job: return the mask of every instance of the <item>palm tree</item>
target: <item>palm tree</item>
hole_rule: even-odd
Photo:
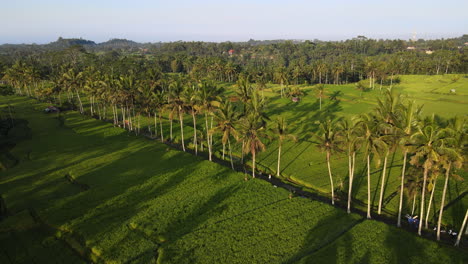
[[[181,142],[183,151],[185,151],[184,137],[183,120],[183,115],[186,109],[184,98],[183,99],[184,85],[183,80],[180,78],[175,78],[171,84],[170,86],[169,93],[170,102],[173,112],[177,112],[179,117],[180,126],[181,132]]]
[[[287,87],[289,80],[289,73],[285,67],[283,66],[277,69],[274,75],[275,80],[280,83],[281,87],[280,93],[281,95],[281,97],[283,97],[284,89],[284,85],[286,85]]]
[[[199,154],[198,153],[197,135],[196,120],[196,115],[201,111],[202,107],[200,98],[199,93],[198,86],[194,84],[194,85],[191,86],[184,90],[183,97],[187,107],[188,111],[191,115],[192,116],[194,133],[193,136],[193,142],[195,149],[195,155]]]
[[[160,132],[161,142],[165,141],[164,140],[163,130],[162,121],[162,114],[165,104],[167,101],[167,95],[161,90],[157,90],[152,92],[152,99],[153,106],[156,110],[157,111],[153,114],[156,116],[156,112],[158,112],[159,120]]]
[[[382,172],[380,194],[379,198],[378,211],[379,216],[381,213],[384,191],[386,174],[387,162],[389,154],[396,152],[397,142],[399,138],[399,131],[396,126],[399,120],[399,108],[400,104],[399,100],[399,96],[396,96],[389,91],[388,90],[385,94],[384,100],[377,99],[378,105],[376,109],[378,116],[381,120],[381,124],[380,128],[383,139],[386,143],[388,147],[385,153],[384,162]]]
[[[346,120],[342,120],[339,124],[339,131],[340,131],[339,135],[340,139],[346,146],[347,153],[348,157],[348,162],[349,184],[348,197],[347,212],[350,213],[352,193],[353,182],[354,178],[355,162],[356,153],[359,148],[359,139],[360,139],[357,135],[356,131],[357,127],[355,122]]]
[[[338,140],[338,134],[339,136],[338,129],[336,123],[331,121],[332,120],[328,120],[323,123],[321,122],[319,126],[319,132],[314,134],[315,137],[318,141],[318,146],[322,151],[326,152],[326,159],[330,181],[331,191],[331,197],[332,203],[334,206],[334,187],[332,174],[331,170],[330,159],[332,153],[340,150]]]
[[[428,175],[431,169],[438,164],[441,160],[441,156],[440,149],[443,144],[445,133],[434,123],[425,125],[425,123],[418,127],[418,131],[412,137],[415,142],[416,146],[416,150],[415,154],[411,159],[411,164],[416,165],[422,165],[423,169],[423,182],[421,198],[420,221],[418,230],[418,234],[421,235],[421,232],[423,223],[425,203],[425,196],[426,186]]]
[[[280,169],[281,153],[281,149],[283,141],[286,140],[291,139],[289,140],[297,141],[297,139],[295,135],[288,133],[288,125],[283,117],[278,117],[278,118],[274,124],[274,126],[271,130],[271,131],[278,140],[278,154],[277,171],[277,175],[279,178],[280,174]]]
[[[203,81],[200,85],[200,99],[201,103],[205,116],[205,124],[206,136],[207,146],[209,154],[209,160],[212,161],[212,138],[210,134],[210,128],[208,124],[208,116],[212,116],[213,112],[215,111],[217,106],[219,106],[221,100],[220,95],[222,92],[222,88],[220,88],[210,81]],[[211,120],[213,121],[213,117]],[[212,123],[211,126],[212,129]]]
[[[320,108],[319,108],[321,111],[322,107],[322,99],[324,95],[325,89],[324,85],[323,84],[319,84],[315,86],[315,88],[318,98],[319,96]]]
[[[63,74],[63,78],[68,89],[70,93],[76,92],[76,93],[80,106],[79,110],[82,115],[84,111],[83,106],[80,95],[79,90],[81,88],[83,81],[83,73],[81,72],[76,71],[74,68],[70,68],[67,72]]]
[[[438,219],[437,228],[437,240],[440,240],[440,229],[445,203],[446,192],[447,192],[449,178],[452,177],[459,179],[460,177],[452,173],[452,166],[456,168],[461,168],[464,161],[464,155],[462,154],[463,148],[466,143],[466,137],[467,133],[466,123],[463,118],[457,117],[450,125],[453,134],[452,141],[450,145],[445,147],[443,151],[443,164],[445,171],[445,180]]]
[[[463,222],[458,234],[457,239],[454,245],[458,247],[462,236],[464,233],[466,223],[468,219],[468,209],[467,209]]]
[[[266,137],[265,130],[265,123],[263,119],[258,115],[254,113],[249,113],[244,119],[241,124],[242,124],[241,129],[241,139],[244,143],[242,151],[245,153],[252,153],[252,177],[255,178],[255,174],[256,154],[260,151],[264,151],[266,147],[262,140],[262,139]]]
[[[226,144],[228,144],[230,159],[231,166],[234,171],[234,167],[232,157],[232,152],[230,139],[232,135],[235,139],[239,139],[239,133],[235,127],[235,123],[239,121],[240,115],[235,106],[230,103],[230,101],[226,100],[215,113],[214,117],[218,125],[213,129],[213,132],[219,132],[222,136],[221,143],[222,141],[223,149],[222,159],[224,160],[225,154],[225,148]]]
[[[380,157],[382,152],[386,152],[387,146],[378,133],[378,128],[379,120],[374,116],[365,114],[361,116],[361,121],[359,121],[359,125],[361,130],[363,130],[359,132],[363,135],[361,138],[364,144],[364,153],[366,157],[367,165],[367,185],[368,197],[367,218],[370,219],[371,217],[371,203],[370,180],[370,164],[371,154],[375,160],[376,159],[378,165],[380,162]]]
[[[401,179],[400,192],[399,206],[397,223],[397,227],[401,227],[402,210],[403,204],[404,189],[405,177],[407,161],[408,154],[411,148],[411,138],[415,128],[415,122],[418,118],[421,111],[421,106],[417,110],[414,101],[410,101],[407,105],[400,105],[400,115],[401,119],[398,124],[398,128],[401,132],[401,136],[399,142],[400,147],[404,153],[403,159]]]

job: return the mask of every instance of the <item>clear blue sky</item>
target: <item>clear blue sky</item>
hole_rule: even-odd
[[[55,40],[60,36],[65,38],[80,37],[100,42],[113,38],[126,38],[141,42],[173,41],[182,40],[223,41],[244,41],[250,39],[309,39],[336,40],[350,38],[360,35],[376,38],[398,38],[409,39],[415,31],[418,38],[431,38],[459,36],[468,33],[468,0],[404,0],[329,0],[325,1],[303,0],[250,0],[222,1],[208,0],[190,1],[168,0],[164,1],[150,0],[1,0],[0,18],[0,43],[45,43]]]

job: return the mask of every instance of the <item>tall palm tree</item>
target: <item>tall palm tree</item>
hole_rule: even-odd
[[[186,107],[183,95],[184,89],[184,84],[182,79],[180,78],[175,78],[171,84],[169,88],[169,95],[170,103],[174,112],[177,112],[179,118],[181,133],[181,142],[183,151],[185,151],[184,135],[183,120],[183,115],[186,111]]]
[[[325,122],[321,122],[319,126],[319,132],[313,134],[318,141],[318,147],[326,153],[326,160],[327,164],[331,190],[331,201],[334,206],[334,189],[333,178],[331,168],[330,159],[332,152],[340,151],[339,142],[338,144],[339,137],[338,128],[336,122],[332,122],[330,119]]]
[[[221,100],[219,95],[222,93],[223,89],[219,87],[211,81],[202,81],[200,85],[200,92],[199,96],[200,96],[201,103],[205,116],[205,125],[206,139],[209,157],[210,162],[212,159],[212,138],[209,132],[211,129],[208,124],[208,117],[213,115],[214,112],[219,105]]]
[[[201,111],[202,107],[200,97],[200,93],[197,85],[193,84],[185,89],[183,95],[184,100],[186,104],[188,112],[191,114],[193,122],[193,127],[194,131],[193,138],[193,142],[195,150],[195,155],[197,155],[198,154],[197,133],[196,118],[197,114]]]
[[[214,117],[218,125],[213,129],[213,132],[219,132],[222,136],[221,143],[222,141],[223,149],[222,155],[223,161],[225,156],[225,148],[226,144],[228,144],[231,166],[233,170],[234,168],[232,157],[232,153],[230,137],[234,137],[235,139],[239,139],[239,133],[235,126],[236,122],[238,122],[240,117],[240,113],[236,109],[236,107],[232,105],[230,101],[226,100],[223,104],[221,104],[219,109],[215,112]]]
[[[361,139],[363,141],[364,149],[364,153],[366,157],[367,167],[367,187],[368,197],[367,214],[367,218],[370,219],[371,217],[371,199],[370,184],[371,180],[370,175],[370,165],[371,155],[378,165],[380,162],[381,153],[387,151],[387,146],[378,133],[378,128],[379,120],[374,116],[365,114],[361,116],[361,120],[359,121],[359,125],[361,130],[363,130],[359,132],[362,134]]]
[[[282,144],[284,140],[290,140],[297,141],[297,137],[295,135],[288,133],[289,127],[284,118],[285,117],[278,117],[271,131],[273,134],[278,140],[278,152],[277,171],[277,175],[279,178],[280,174],[280,170],[281,152]]]
[[[164,91],[158,89],[158,90],[153,91],[152,95],[152,99],[153,107],[155,108],[155,112],[154,114],[156,117],[156,112],[158,113],[159,119],[160,134],[161,142],[165,141],[164,140],[163,128],[162,123],[162,113],[164,108],[167,101],[167,94],[163,92]]]
[[[83,114],[84,110],[79,91],[81,88],[83,81],[83,73],[78,71],[71,67],[68,71],[63,74],[63,78],[65,82],[70,93],[76,92],[77,97],[80,105],[79,106],[80,113]]]
[[[420,221],[418,230],[418,234],[421,235],[421,232],[424,218],[425,200],[425,196],[426,186],[428,175],[433,166],[436,166],[441,160],[441,146],[443,146],[445,134],[435,123],[430,124],[423,124],[418,127],[418,131],[412,137],[416,145],[415,154],[411,159],[411,164],[416,165],[422,165],[423,169],[423,182],[421,198],[420,217]]]
[[[280,83],[281,87],[280,91],[281,97],[283,97],[284,91],[284,86],[289,84],[289,73],[287,69],[283,66],[276,69],[274,76],[275,80],[279,83]]]
[[[263,151],[266,149],[265,144],[261,141],[266,137],[265,128],[265,122],[260,116],[253,113],[249,113],[244,119],[241,124],[241,139],[244,143],[242,151],[245,153],[252,153],[252,177],[255,178],[256,155],[259,151]]]
[[[410,101],[404,105],[400,105],[399,111],[401,119],[397,126],[400,131],[401,136],[399,140],[399,145],[403,152],[403,160],[401,177],[400,192],[399,206],[398,213],[397,226],[401,228],[401,223],[403,202],[405,179],[405,175],[406,171],[407,161],[408,154],[412,146],[411,142],[411,138],[415,130],[416,120],[418,120],[418,117],[421,112],[421,107],[416,108],[414,101]]]
[[[321,111],[322,107],[322,99],[324,96],[325,88],[323,84],[319,84],[315,86],[315,88],[317,95],[319,98],[319,108]]]
[[[467,139],[467,128],[465,119],[458,117],[451,122],[450,127],[452,131],[453,135],[450,145],[446,146],[443,150],[443,166],[445,170],[445,179],[439,214],[438,218],[437,229],[437,240],[440,240],[440,230],[445,204],[445,199],[448,186],[448,182],[450,177],[452,177],[456,179],[460,179],[460,176],[453,174],[452,167],[461,168],[463,164],[464,160],[463,149],[466,143]]]
[[[381,120],[380,133],[382,136],[388,147],[385,153],[383,167],[382,172],[380,193],[378,207],[378,214],[381,214],[384,191],[385,187],[385,183],[387,164],[389,154],[396,152],[397,142],[400,136],[398,132],[401,132],[397,128],[397,124],[400,118],[399,113],[400,113],[399,109],[400,105],[399,97],[387,90],[384,97],[384,101],[379,98],[377,100],[378,105],[376,109],[377,115]]]
[[[347,120],[343,120],[338,124],[340,128],[339,127],[340,134],[339,132],[340,141],[343,142],[346,147],[348,158],[349,187],[348,192],[348,197],[347,212],[350,213],[351,205],[352,191],[354,176],[355,164],[356,152],[358,151],[360,142],[356,132],[357,132],[356,122]]]

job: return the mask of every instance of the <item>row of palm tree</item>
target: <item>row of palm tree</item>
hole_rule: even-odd
[[[232,142],[241,145],[241,163],[244,163],[244,154],[250,154],[252,161],[252,177],[255,177],[258,152],[264,151],[266,147],[265,140],[275,138],[278,143],[278,155],[276,175],[281,176],[281,155],[282,145],[285,140],[297,140],[296,136],[289,132],[286,120],[280,116],[275,122],[271,122],[264,112],[267,100],[260,94],[261,85],[252,85],[249,76],[240,75],[237,82],[236,97],[223,98],[224,92],[213,80],[194,79],[189,76],[176,74],[165,74],[148,70],[143,78],[130,71],[127,75],[114,76],[89,67],[81,71],[74,68],[62,68],[60,72],[46,81],[46,86],[31,85],[39,81],[32,77],[20,78],[27,73],[19,71],[21,64],[6,75],[13,86],[17,87],[17,94],[53,99],[61,103],[62,94],[65,93],[70,104],[77,102],[79,113],[88,113],[101,119],[106,119],[110,108],[114,124],[139,134],[141,129],[140,120],[143,115],[154,118],[154,129],[148,125],[148,133],[165,141],[163,133],[163,115],[166,114],[169,125],[169,141],[174,142],[173,118],[179,119],[182,151],[186,151],[184,135],[184,119],[187,114],[191,116],[193,124],[193,148],[196,155],[205,145],[211,162],[213,154],[213,135],[219,134],[222,147],[222,159],[225,159],[226,147],[229,154],[229,160],[233,170]],[[399,97],[389,91],[378,102],[375,113],[361,115],[348,120],[329,120],[319,123],[319,131],[314,134],[319,146],[326,154],[326,162],[329,175],[332,205],[335,203],[335,188],[330,160],[333,154],[344,151],[348,156],[348,212],[351,212],[352,192],[357,154],[364,156],[367,170],[367,217],[371,219],[371,160],[380,167],[383,160],[379,200],[377,213],[381,215],[387,172],[387,162],[389,156],[399,150],[403,152],[399,207],[397,225],[400,227],[404,193],[418,186],[421,194],[419,235],[421,232],[424,219],[427,226],[437,175],[444,171],[446,176],[439,214],[437,233],[438,239],[449,178],[456,177],[453,171],[461,166],[463,162],[466,140],[466,121],[460,118],[451,121],[447,127],[440,128],[434,118],[421,119],[421,107],[416,107],[414,102],[402,102]],[[408,174],[407,166],[422,173],[422,181]],[[426,191],[430,185],[431,193],[426,216],[425,213]],[[317,92],[320,102],[324,94],[323,85],[318,85]],[[204,128],[196,125],[199,117],[204,117]],[[83,95],[90,102],[88,111],[82,101]],[[413,192],[414,201],[418,192]],[[405,180],[409,175],[412,180]],[[238,103],[231,102],[234,98]]]
[[[440,127],[434,118],[421,118],[421,107],[416,107],[414,102],[401,102],[400,98],[388,91],[382,100],[378,98],[378,105],[373,114],[363,114],[351,120],[328,121],[320,123],[319,132],[315,134],[318,141],[318,145],[326,154],[326,161],[329,175],[332,198],[332,204],[334,204],[334,188],[330,162],[330,157],[332,153],[345,151],[348,156],[349,172],[348,212],[350,212],[352,191],[356,159],[356,153],[362,153],[365,158],[365,165],[367,169],[367,191],[368,195],[367,208],[367,218],[371,218],[371,163],[372,159],[379,168],[383,159],[380,193],[377,213],[381,215],[387,172],[387,161],[389,156],[399,150],[403,153],[403,162],[401,176],[399,208],[398,213],[397,226],[401,226],[403,200],[406,183],[416,181],[416,185],[420,186],[420,220],[417,234],[421,235],[423,224],[428,228],[429,215],[434,195],[437,177],[440,173],[445,172],[445,182],[440,207],[437,226],[437,239],[440,240],[440,230],[449,178],[459,178],[453,171],[462,167],[466,150],[466,137],[467,127],[466,120],[460,117],[450,120],[446,127]],[[431,193],[428,206],[426,207],[426,195],[428,188]],[[422,173],[422,179],[417,179],[415,170]],[[408,175],[407,166],[413,166],[412,174]],[[413,178],[410,182],[404,179],[408,176]],[[417,193],[413,193],[414,198]]]

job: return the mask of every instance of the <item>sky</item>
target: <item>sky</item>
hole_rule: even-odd
[[[99,43],[115,38],[125,38],[140,42],[195,41],[238,41],[274,39],[304,39],[343,40],[362,35],[373,38],[410,39],[416,32],[416,37],[425,39],[457,37],[468,33],[468,1],[464,0],[404,0],[283,0],[238,0],[234,1],[196,0],[191,1],[169,0],[164,1],[156,0],[0,0],[0,44],[7,43],[48,43],[60,37],[89,39]]]

